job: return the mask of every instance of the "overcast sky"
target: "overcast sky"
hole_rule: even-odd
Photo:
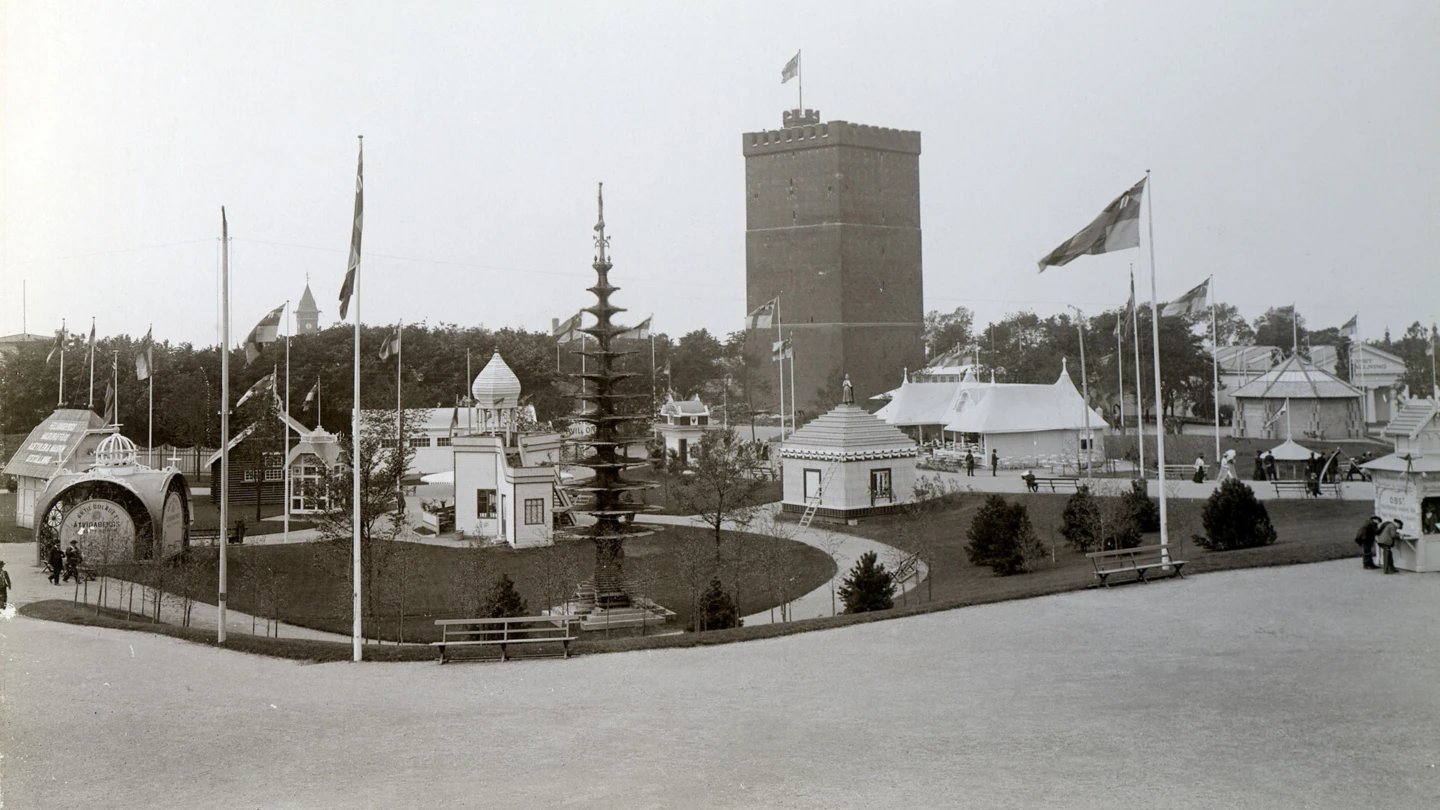
[[[326,326],[335,319],[350,233],[357,134],[366,136],[363,320],[542,328],[589,302],[596,181],[604,180],[619,303],[674,336],[703,327],[721,336],[742,326],[745,298],[742,132],[778,127],[798,88],[779,84],[781,66],[802,47],[805,103],[829,119],[919,130],[926,310],[970,306],[981,324],[1025,308],[1049,315],[1073,303],[1093,312],[1124,303],[1127,265],[1148,272],[1148,244],[1036,274],[1035,262],[1151,169],[1159,297],[1172,298],[1214,273],[1218,295],[1250,318],[1293,299],[1312,328],[1337,325],[1357,312],[1367,338],[1440,313],[1440,47],[1440,5],[1429,0],[1364,2],[1058,3],[751,2],[625,3],[11,2],[1,7],[0,334],[21,331],[21,280],[28,282],[28,331],[48,334],[66,317],[72,331],[142,334],[151,322],[159,338],[214,343],[220,206],[226,205],[233,239],[233,341],[310,279]]]

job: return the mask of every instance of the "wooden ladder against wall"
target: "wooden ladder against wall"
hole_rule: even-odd
[[[821,482],[817,490],[807,501],[806,508],[801,517],[798,525],[802,529],[807,528],[812,522],[821,502],[825,490],[833,478],[841,463],[839,460],[831,464],[822,474]]]

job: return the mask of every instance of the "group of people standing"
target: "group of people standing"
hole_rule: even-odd
[[[1355,537],[1356,543],[1363,548],[1363,568],[1368,570],[1381,568],[1386,575],[1398,572],[1393,561],[1393,549],[1405,524],[1399,517],[1393,520],[1383,520],[1378,516],[1371,516],[1367,522],[1360,528]],[[1383,565],[1376,565],[1374,557],[1377,546],[1382,553]]]
[[[72,579],[78,582],[80,577],[79,570],[80,566],[83,562],[83,557],[76,541],[72,540],[67,548],[62,552],[59,542],[50,546],[47,556],[48,579],[55,585],[59,585],[61,581],[68,581]]]

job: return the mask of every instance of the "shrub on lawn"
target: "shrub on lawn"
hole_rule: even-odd
[[[504,618],[524,616],[528,615],[528,604],[515,589],[515,584],[507,574],[502,574],[494,583],[486,599],[483,611],[484,618]]]
[[[1205,537],[1195,536],[1196,543],[1210,550],[1226,550],[1264,546],[1273,543],[1277,536],[1266,509],[1249,487],[1237,479],[1232,478],[1223,482],[1207,501],[1202,512],[1202,520],[1206,533]]]
[[[1074,550],[1085,552],[1093,550],[1100,540],[1101,522],[1100,508],[1096,498],[1091,494],[1088,487],[1079,486],[1076,491],[1068,500],[1062,514],[1061,533]]]
[[[1044,554],[1044,549],[1030,521],[1026,507],[1020,503],[1010,504],[1001,495],[987,495],[984,503],[977,512],[967,532],[970,541],[965,550],[972,564],[988,566],[997,574],[1004,576],[1032,570]]]
[[[719,579],[714,578],[701,598],[699,608],[701,630],[716,630],[742,626],[736,604]]]
[[[895,587],[893,576],[882,563],[878,562],[874,551],[863,554],[842,583],[839,594],[845,606],[844,613],[850,614],[889,609],[893,607],[893,598]]]
[[[1147,483],[1144,479],[1131,480],[1131,491],[1123,494],[1120,498],[1135,521],[1137,531],[1144,533],[1158,532],[1160,528],[1159,509],[1157,503],[1148,496]]]

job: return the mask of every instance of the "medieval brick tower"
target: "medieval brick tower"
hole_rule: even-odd
[[[918,161],[921,149],[920,133],[833,121],[821,124],[817,110],[786,111],[783,129],[743,134],[746,175],[747,313],[779,296],[779,316],[785,336],[794,339],[795,389],[801,410],[822,411],[838,403],[840,375],[848,373],[860,400],[899,386],[903,368],[918,368],[924,364],[921,235]],[[752,334],[751,347],[768,346],[777,339],[774,328]]]

